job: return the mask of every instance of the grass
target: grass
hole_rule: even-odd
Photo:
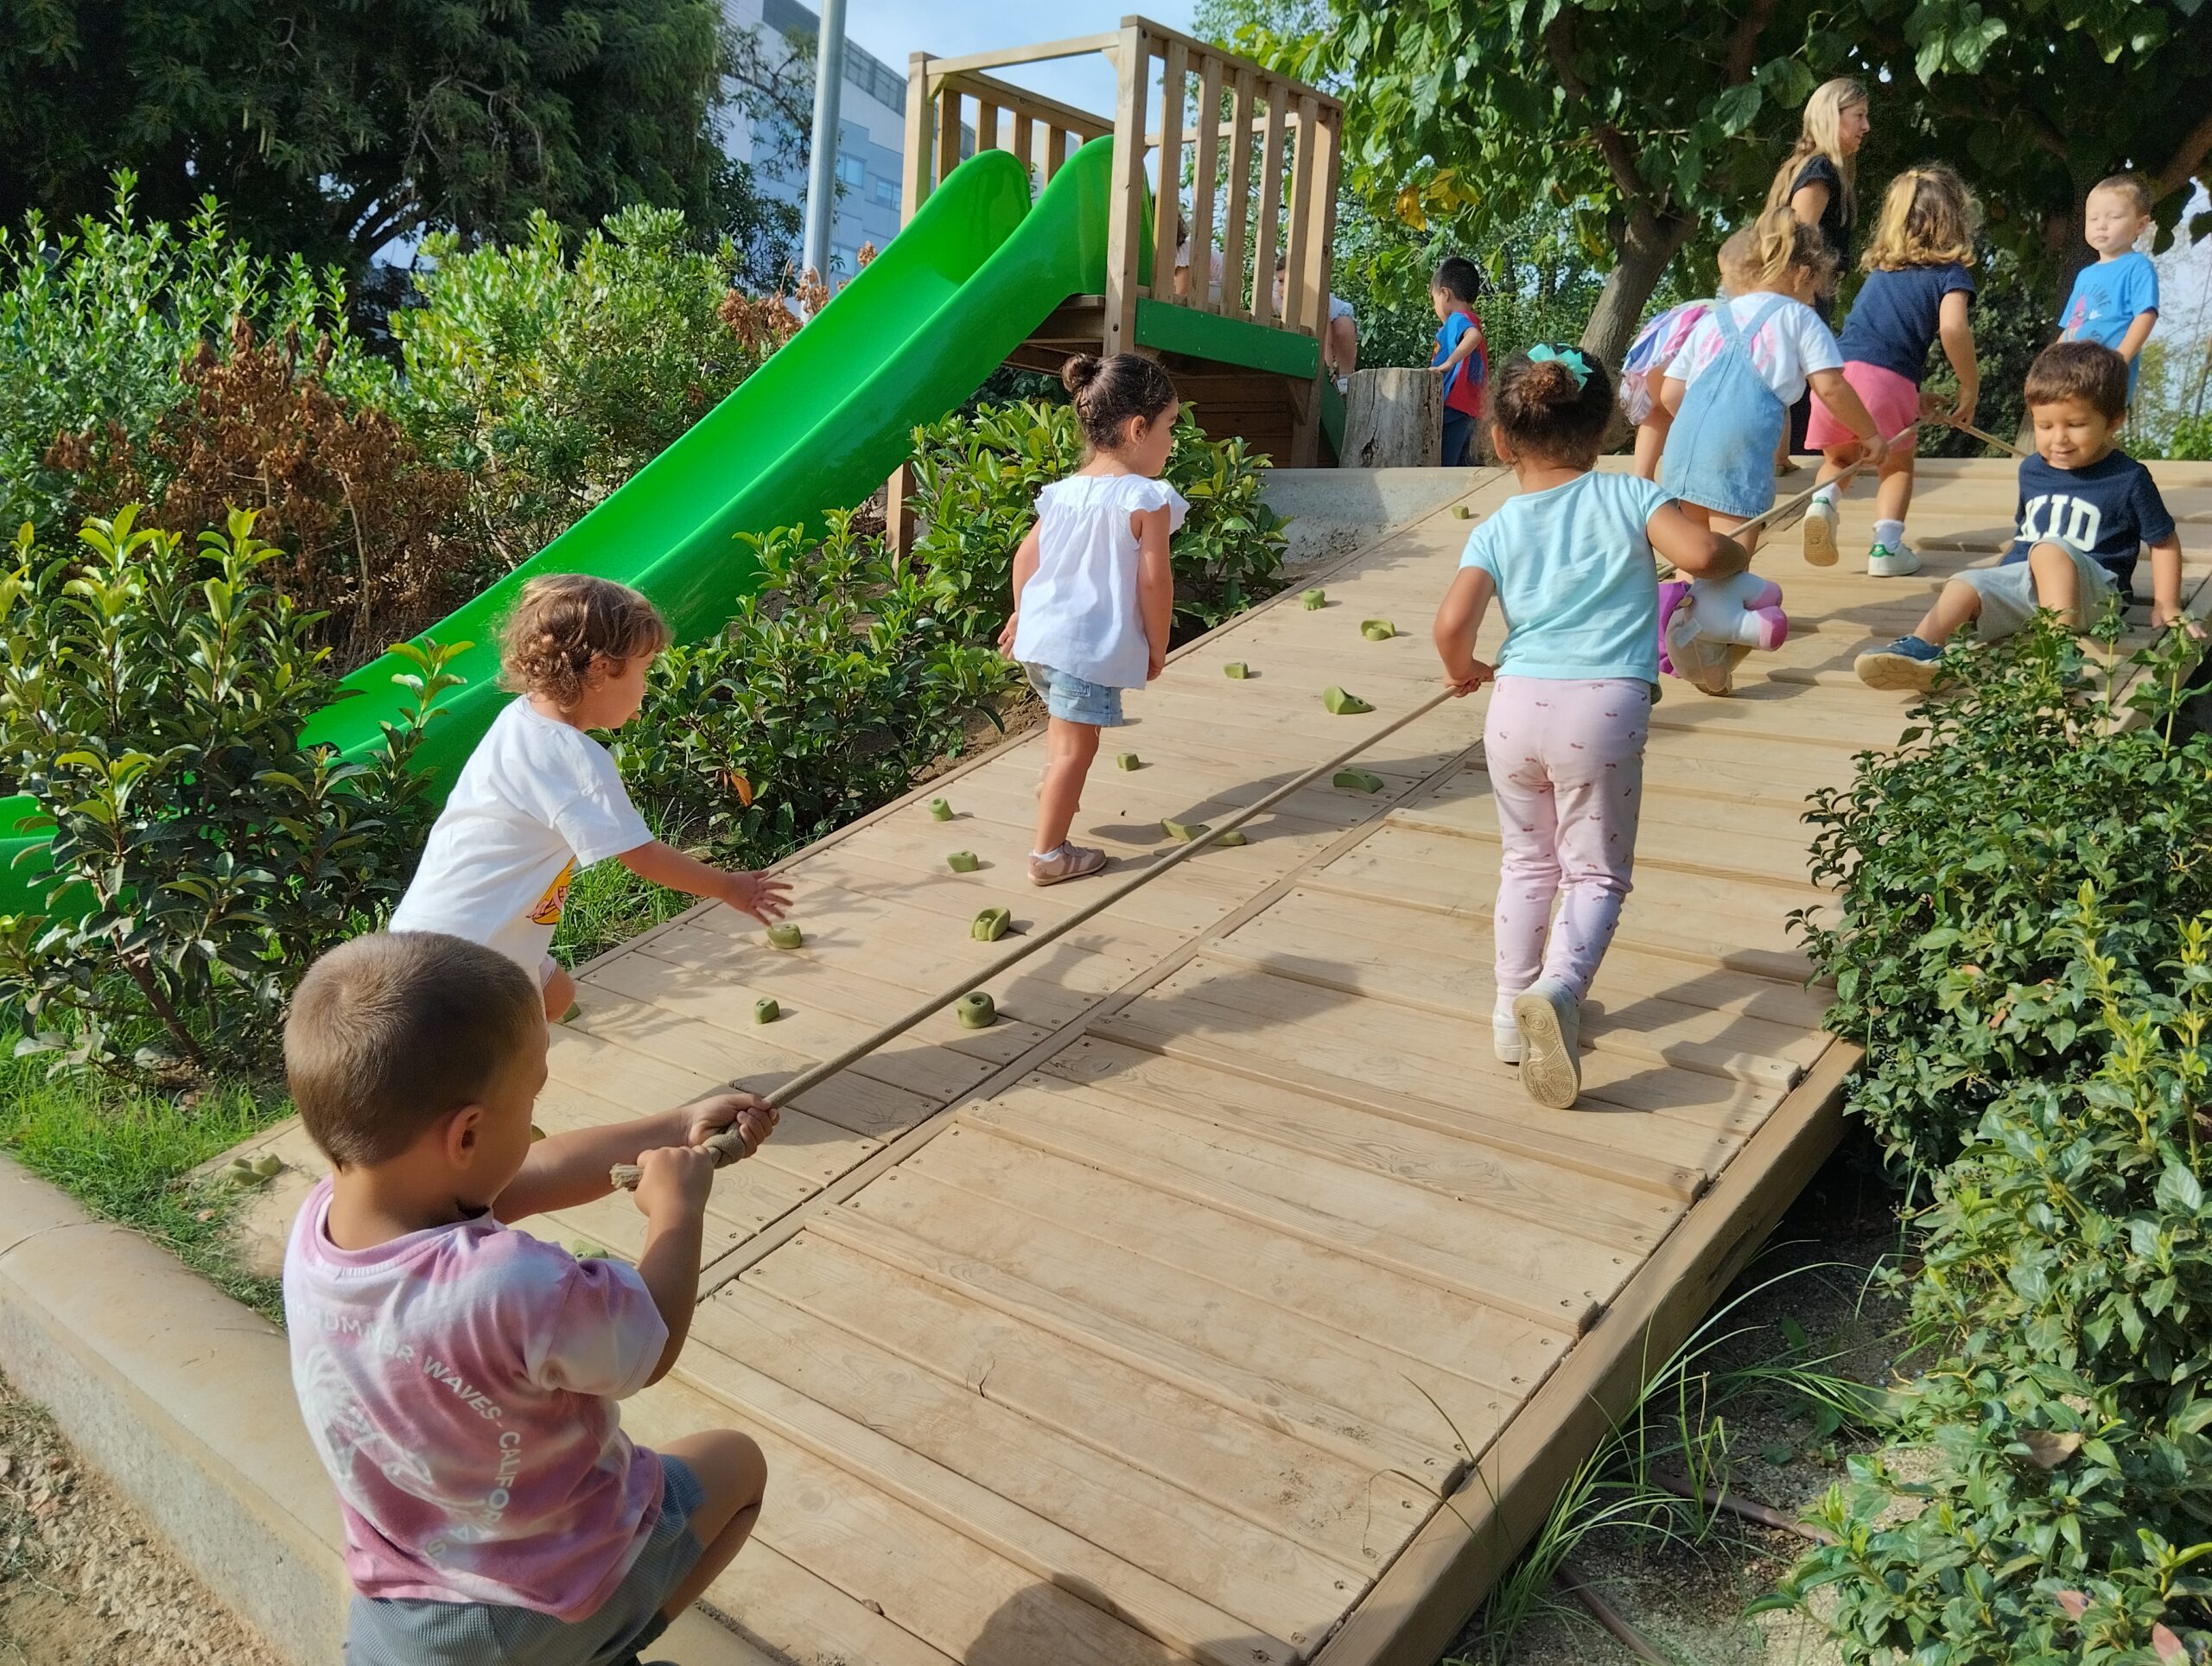
[[[573,882],[551,950],[556,958],[572,969],[696,905],[696,898],[652,884],[632,874],[618,861],[607,861],[582,870]]]
[[[231,1247],[230,1218],[240,1199],[227,1185],[188,1182],[189,1171],[290,1113],[288,1101],[237,1084],[213,1087],[188,1103],[158,1093],[77,1078],[46,1079],[44,1060],[10,1059],[0,1064],[0,1145],[27,1168],[69,1192],[96,1215],[143,1232],[237,1299],[273,1319],[281,1313],[277,1281],[242,1269]]]

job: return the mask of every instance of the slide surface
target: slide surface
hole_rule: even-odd
[[[987,150],[957,167],[895,238],[811,321],[714,410],[542,552],[417,639],[474,645],[449,667],[465,681],[448,692],[417,754],[418,765],[448,783],[510,695],[498,687],[497,627],[522,584],[536,574],[577,571],[608,577],[643,591],[663,610],[680,642],[720,629],[755,582],[756,563],[735,535],[797,525],[818,531],[825,506],[860,503],[906,458],[911,429],[957,407],[1067,296],[1103,289],[1112,146],[1103,137],[1072,155],[1032,206],[1027,173],[1007,151]],[[406,708],[407,693],[391,681],[408,663],[388,654],[344,679],[350,696],[316,714],[302,739],[362,757]],[[44,912],[44,863],[35,799],[0,799],[0,912]]]

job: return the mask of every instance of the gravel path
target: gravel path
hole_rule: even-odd
[[[0,1379],[0,1666],[186,1666],[189,1663],[220,1663],[222,1666],[283,1666],[259,1637],[213,1598],[131,1507],[84,1467],[43,1412]]]

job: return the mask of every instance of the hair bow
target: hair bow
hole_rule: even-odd
[[[1564,365],[1574,378],[1578,389],[1586,386],[1590,374],[1589,364],[1580,351],[1572,347],[1555,347],[1548,344],[1541,343],[1528,348],[1528,356],[1531,362],[1557,361]]]

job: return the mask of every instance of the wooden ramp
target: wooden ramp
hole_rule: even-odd
[[[1432,1661],[1638,1382],[1692,1326],[1833,1144],[1849,1050],[1827,1038],[1787,917],[1822,902],[1806,875],[1805,794],[1848,778],[1853,751],[1894,741],[1905,702],[1857,684],[1851,656],[1909,627],[1944,574],[1998,549],[2014,506],[2009,465],[1928,464],[1913,520],[1929,570],[1909,582],[1807,569],[1789,529],[1759,564],[1784,584],[1796,634],[1724,701],[1670,682],[1655,716],[1635,892],[1592,997],[1582,1107],[1541,1110],[1491,1057],[1491,907],[1499,849],[1479,751],[1482,699],[1449,703],[1368,756],[1381,795],[1314,786],[1253,825],[1248,847],[1207,851],[1003,979],[991,1030],[935,1021],[798,1102],[766,1150],[717,1180],[702,1309],[677,1375],[626,1413],[641,1440],[734,1421],[767,1448],[772,1486],[753,1542],[709,1599],[768,1656],[817,1666],[1135,1666],[1186,1659],[1230,1666]],[[793,859],[802,951],[777,953],[744,917],[702,906],[598,960],[581,979],[582,1014],[558,1034],[539,1120],[550,1129],[626,1117],[736,1081],[761,1089],[836,1051],[999,951],[966,932],[979,908],[1002,904],[1022,929],[1072,912],[1084,887],[1035,891],[1022,878],[1042,747],[1035,736],[988,756]],[[1130,868],[1163,852],[1159,818],[1218,819],[1433,688],[1427,624],[1471,525],[1442,511],[1323,573],[1329,607],[1267,606],[1181,653],[1106,749],[1139,752],[1141,771],[1096,770],[1076,828]],[[636,1254],[643,1219],[620,1198],[559,1218],[546,1230]],[[2159,469],[2203,575],[2212,467]],[[1479,472],[1463,501],[1480,518],[1511,492],[1510,476]],[[1316,697],[1331,683],[1365,696],[1376,717],[1331,717]],[[1864,548],[1871,500],[1847,504],[1845,548]],[[1381,615],[1402,633],[1377,645],[1357,626]],[[973,875],[945,871],[956,848],[984,857]],[[786,1015],[755,1026],[761,995]]]

